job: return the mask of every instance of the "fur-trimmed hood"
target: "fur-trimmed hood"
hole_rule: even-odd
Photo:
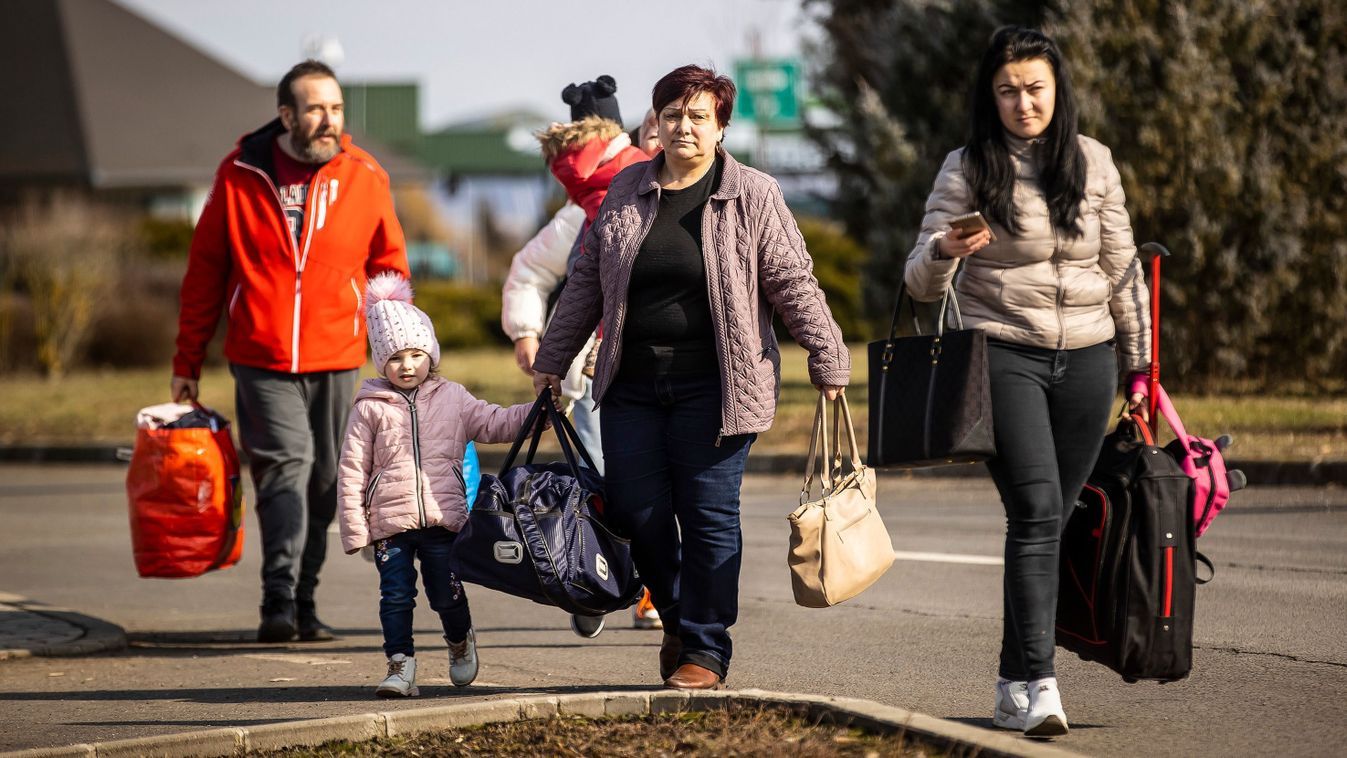
[[[554,125],[538,135],[551,172],[564,188],[569,199],[584,209],[587,221],[592,221],[597,214],[612,178],[629,165],[650,159],[645,153],[631,144],[630,138],[617,123],[596,117],[587,117],[578,121]]]
[[[544,159],[550,164],[557,156],[567,151],[584,145],[595,139],[609,141],[626,132],[621,125],[611,120],[597,116],[588,116],[580,120],[563,123],[555,123],[535,135],[539,141]]]

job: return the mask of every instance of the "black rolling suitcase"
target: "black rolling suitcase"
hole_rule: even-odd
[[[1196,586],[1196,562],[1201,562],[1214,574],[1212,564],[1196,550],[1193,517],[1193,479],[1186,474],[1175,455],[1155,445],[1160,351],[1160,261],[1170,253],[1158,243],[1147,243],[1140,251],[1150,257],[1152,345],[1149,373],[1150,424],[1137,415],[1125,420],[1105,439],[1097,463],[1062,533],[1056,637],[1058,646],[1115,670],[1128,682],[1146,679],[1168,682],[1186,678],[1192,667],[1192,641]]]
[[[1154,444],[1147,424],[1138,418],[1125,420],[1106,439],[1098,461],[1062,536],[1056,631],[1057,645],[1082,657],[1108,666],[1129,682],[1145,679],[1172,681],[1187,677],[1191,668],[1193,619],[1196,583],[1195,561],[1206,561],[1196,553],[1190,502],[1191,480],[1173,458]]]

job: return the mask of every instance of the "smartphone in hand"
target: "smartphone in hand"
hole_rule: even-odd
[[[975,211],[948,220],[952,229],[959,231],[961,237],[965,237],[978,231],[985,230],[990,234],[990,239],[994,242],[996,238],[988,223],[980,212]]]

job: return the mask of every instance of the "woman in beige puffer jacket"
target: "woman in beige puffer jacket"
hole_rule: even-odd
[[[1067,72],[1055,42],[1035,30],[1007,27],[997,31],[982,59],[972,93],[969,143],[947,157],[927,202],[921,233],[907,263],[904,280],[915,300],[937,301],[953,282],[964,324],[986,331],[997,455],[987,464],[1003,501],[1007,522],[1003,590],[1004,620],[993,724],[1035,736],[1065,735],[1068,728],[1054,671],[1054,639],[1061,529],[1096,460],[1108,425],[1120,371],[1138,372],[1149,363],[1149,299],[1140,270],[1118,170],[1107,147],[1077,132],[1077,108]],[[951,230],[950,220],[977,210],[988,220],[991,229]],[[1132,393],[1128,403],[1139,410],[1145,398]]]

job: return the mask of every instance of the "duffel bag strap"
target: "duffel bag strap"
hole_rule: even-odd
[[[526,456],[526,463],[531,463],[535,454],[543,431],[542,416],[545,412],[545,407],[552,405],[550,388],[542,390],[522,425],[501,467],[499,475],[503,477],[506,471],[511,468],[525,440],[531,438],[530,448]]]
[[[562,451],[573,473],[578,479],[580,474],[578,462],[576,458],[577,453],[591,471],[598,470],[575,429],[567,417],[557,409],[555,403],[548,402],[547,407],[547,412],[552,424]]]
[[[1205,565],[1211,573],[1205,580],[1199,577],[1196,578],[1196,584],[1205,584],[1214,579],[1215,570],[1214,565],[1211,560],[1199,551],[1195,551],[1195,562]]]

